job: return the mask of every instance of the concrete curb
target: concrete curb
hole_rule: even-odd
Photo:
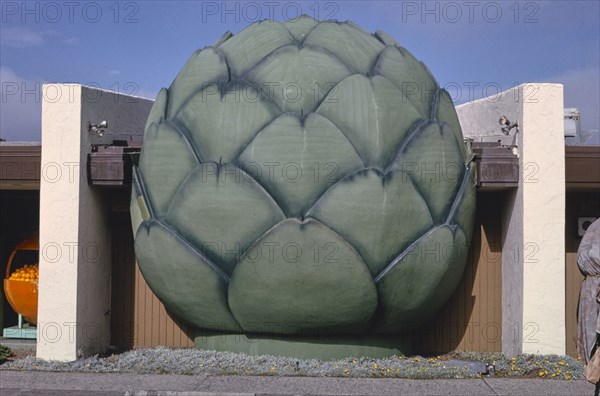
[[[388,395],[392,394],[415,395],[592,395],[595,387],[586,381],[571,381],[528,379],[503,379],[505,378],[454,380],[370,379],[342,378],[288,377],[182,375],[169,375],[153,374],[149,375],[125,374],[68,373],[0,370],[0,394],[22,394],[75,395],[84,393],[88,395],[110,395],[114,394],[139,395],[199,395],[289,395],[293,394],[328,395]]]

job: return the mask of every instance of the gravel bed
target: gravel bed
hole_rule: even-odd
[[[306,360],[269,356],[250,356],[245,354],[189,349],[174,349],[160,347],[149,349],[138,349],[103,357],[94,356],[69,362],[46,361],[29,356],[2,364],[0,370],[29,370],[102,373],[175,374],[193,375],[198,374],[226,375],[293,376],[328,377],[386,378],[406,378],[419,379],[442,378],[479,378],[480,374],[474,372],[465,366],[456,365],[456,360],[479,361],[496,364],[496,376],[518,376],[559,379],[583,379],[582,364],[576,359],[560,356],[520,355],[514,358],[507,358],[500,354],[470,353],[454,353],[437,357],[403,356],[376,359],[368,358],[352,358],[330,361]]]

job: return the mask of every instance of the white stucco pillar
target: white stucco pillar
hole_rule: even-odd
[[[523,328],[522,349],[523,353],[566,354],[565,283],[565,153],[563,107],[563,86],[559,84],[534,84],[523,96],[523,120],[520,128],[523,132],[521,138],[520,179],[519,188],[522,192],[523,212],[523,246],[519,249],[523,262]]]
[[[143,134],[144,126],[152,101],[73,84],[47,84],[43,87],[42,122],[42,150],[40,192],[40,265],[37,357],[45,359],[71,361],[79,356],[102,352],[110,345],[110,271],[111,267],[110,194],[89,185],[86,172],[87,156],[91,152],[92,136],[89,131],[89,123],[96,124],[104,120],[109,122],[109,131],[125,134]]]
[[[477,140],[484,136],[501,135],[498,119],[503,115],[519,125],[516,141],[519,158],[519,188],[506,192],[497,209],[502,211],[503,246],[502,253],[502,352],[508,355],[523,353],[565,354],[566,348],[565,315],[565,274],[564,270],[565,250],[565,205],[563,87],[559,84],[527,83],[490,97],[456,106],[465,137],[471,137]]]
[[[79,167],[82,161],[81,113],[81,85],[49,84],[43,86],[44,98],[50,98],[42,102],[42,146],[40,192],[40,268],[39,280],[37,356],[44,359],[69,360],[76,358],[78,346],[75,340],[75,325],[78,319],[77,304],[77,279],[79,256],[76,245],[79,240],[80,212],[79,208],[80,190],[82,182]]]

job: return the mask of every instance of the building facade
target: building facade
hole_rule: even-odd
[[[61,94],[44,96],[41,145],[1,145],[0,197],[2,201],[2,265],[14,245],[39,228],[40,264],[37,356],[44,359],[67,360],[116,348],[155,346],[191,347],[194,343],[194,331],[172,318],[146,284],[136,264],[129,215],[131,164],[137,160],[151,101],[73,84],[49,84],[43,88]],[[462,283],[444,307],[422,330],[417,349],[419,353],[440,353],[456,350],[502,352],[511,356],[520,353],[575,354],[576,307],[581,278],[575,262],[582,219],[600,217],[600,146],[565,146],[562,85],[554,84],[525,84],[501,93],[456,107],[460,121],[478,169],[476,226]],[[4,326],[12,325],[16,317],[4,303]],[[499,125],[502,115],[509,123]]]

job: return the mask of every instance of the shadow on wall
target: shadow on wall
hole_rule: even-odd
[[[111,236],[111,281],[111,330],[110,345],[119,349],[131,349],[134,345],[134,313],[135,291],[135,258],[133,250],[133,241],[128,211],[111,211],[110,218]]]

